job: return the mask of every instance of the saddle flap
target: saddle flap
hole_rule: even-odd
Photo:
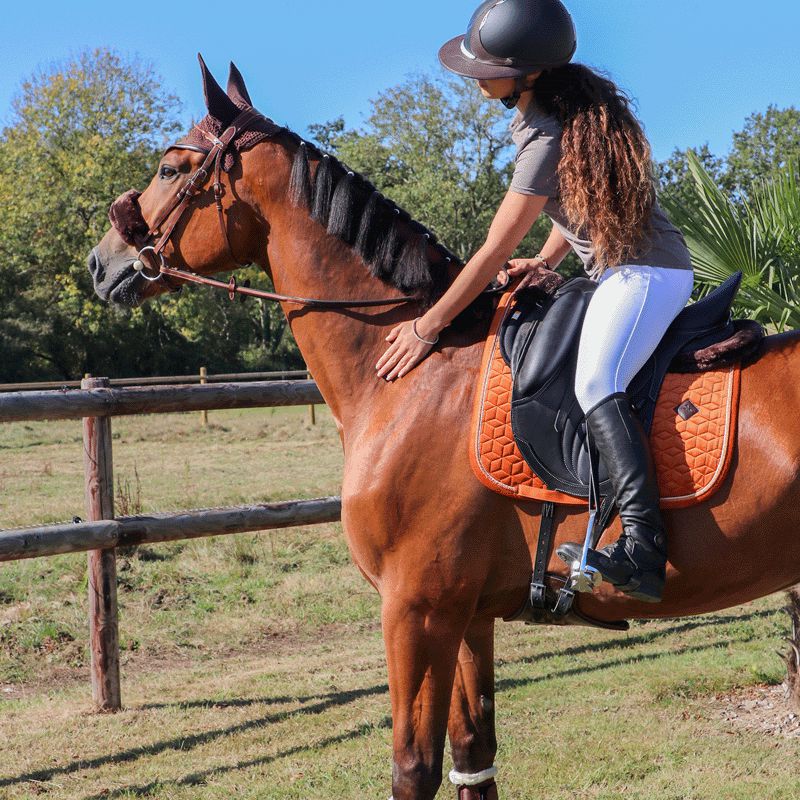
[[[580,278],[566,283],[555,294],[544,318],[531,328],[522,346],[516,348],[510,365],[515,378],[515,389],[517,396],[531,397],[550,383],[566,368],[579,339],[583,318],[590,299],[597,285],[587,279]]]
[[[525,460],[550,490],[565,492],[581,498],[588,494],[588,460],[584,453],[585,420],[574,393],[574,384],[578,345],[585,312],[598,284],[586,277],[569,279],[551,297],[538,290],[526,290],[513,297],[514,305],[506,316],[500,334],[502,354],[511,371],[512,379],[511,425],[516,443]],[[650,432],[659,391],[671,363],[677,354],[688,348],[706,347],[731,335],[733,331],[730,309],[743,275],[736,273],[706,297],[683,310],[674,320],[654,352],[627,387],[628,396],[646,432]],[[599,471],[602,493],[608,490],[607,467],[601,461]]]

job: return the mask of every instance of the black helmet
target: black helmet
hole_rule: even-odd
[[[571,16],[560,0],[486,0],[476,10],[469,23],[466,35],[454,37],[439,50],[439,59],[446,68],[463,76],[479,79],[521,77],[530,73],[568,63],[574,54],[577,45],[575,28]]]

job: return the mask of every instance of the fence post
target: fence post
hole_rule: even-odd
[[[308,420],[311,425],[315,425],[316,423],[315,407],[312,403],[308,407]],[[310,380],[312,379],[311,372],[306,373],[308,379]]]
[[[114,547],[88,552],[89,626],[92,693],[96,709],[102,711],[121,709],[119,661],[116,556]],[[114,518],[113,472],[111,426],[110,417],[86,417],[82,419],[83,429],[85,493],[86,510],[89,521]],[[80,388],[87,390],[109,387],[110,383],[107,378],[84,378]]]
[[[207,382],[207,368],[204,366],[200,368],[200,384],[204,386]],[[200,412],[201,420],[201,425],[206,428],[208,427],[208,411],[204,409]]]

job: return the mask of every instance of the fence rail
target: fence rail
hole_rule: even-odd
[[[93,522],[66,523],[0,531],[0,562],[92,550],[264,530],[336,521],[340,519],[341,505],[340,498],[333,496],[304,501],[300,500],[276,503],[120,517]]]
[[[210,384],[194,386],[169,386],[114,388],[105,385],[77,390],[57,391],[11,392],[0,395],[0,422],[31,421],[49,419],[77,419],[94,416],[112,416],[222,409],[287,406],[325,403],[314,381],[302,380],[298,381],[271,381],[247,383]]]
[[[110,385],[124,387],[128,386],[173,385],[204,383],[237,382],[299,379],[306,378],[309,373],[305,370],[292,370],[264,372],[217,374],[204,373],[204,366],[197,375],[155,376],[136,378],[124,378],[110,379]],[[81,380],[67,380],[65,381],[54,381],[0,384],[0,392],[35,391],[81,388]]]
[[[82,551],[88,551],[89,626],[92,693],[96,709],[102,711],[121,709],[116,564],[116,547],[330,522],[341,518],[341,500],[335,497],[114,518],[111,420],[112,416],[225,409],[303,405],[325,402],[313,380],[158,386],[112,387],[108,378],[85,378],[77,390],[45,391],[21,391],[0,393],[0,423],[49,419],[83,419],[84,478],[87,521],[0,531],[0,562]]]

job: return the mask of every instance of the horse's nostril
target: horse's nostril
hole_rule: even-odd
[[[95,249],[92,249],[87,260],[87,267],[94,281],[97,282],[101,282],[104,276],[104,271],[100,260],[96,253]]]

